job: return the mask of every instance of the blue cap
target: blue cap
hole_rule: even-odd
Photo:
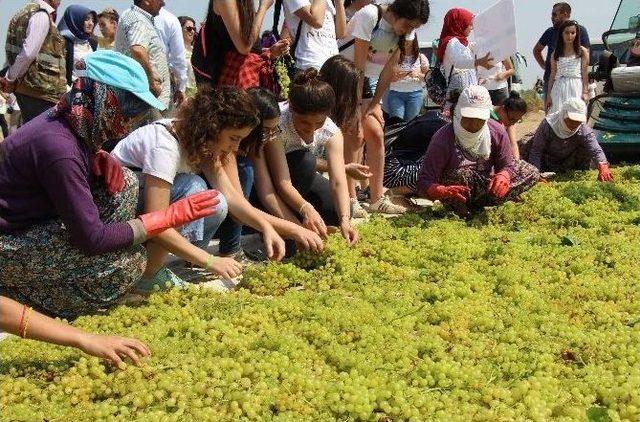
[[[117,52],[109,50],[99,50],[84,57],[84,61],[86,66],[86,77],[105,84],[128,91],[136,96],[151,106],[159,110],[164,110],[168,107],[154,96],[150,90],[147,76],[141,65],[133,59],[127,56]]]

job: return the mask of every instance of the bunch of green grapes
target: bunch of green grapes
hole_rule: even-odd
[[[596,185],[594,172],[577,173],[575,179],[540,185],[524,195],[524,203],[501,205],[467,221],[439,209],[397,219],[373,218],[358,227],[362,240],[351,248],[337,235],[331,236],[322,255],[301,254],[289,262],[250,268],[245,273],[242,289],[226,294],[196,288],[155,293],[143,307],[119,307],[106,314],[78,318],[73,324],[92,331],[137,337],[148,344],[153,354],[139,367],[129,365],[122,371],[72,349],[13,339],[0,342],[0,420],[155,421],[315,420],[410,421],[583,420],[640,421],[640,266],[640,211],[632,205],[640,196],[640,167],[614,168],[614,185]]]
[[[288,99],[290,82],[290,78],[288,72],[287,66],[283,58],[281,58],[276,61],[275,65],[275,69],[277,76],[278,83],[280,88],[280,95],[282,101]]]

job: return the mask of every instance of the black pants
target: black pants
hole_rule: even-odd
[[[329,180],[316,171],[316,156],[310,151],[305,149],[289,152],[286,157],[292,183],[305,200],[312,204],[324,220],[325,224],[335,226],[339,225],[339,218],[334,205],[332,193]]]
[[[20,94],[16,94],[16,98],[20,108],[21,114],[22,124],[24,124],[36,117],[42,113],[55,105],[55,103],[37,98]]]

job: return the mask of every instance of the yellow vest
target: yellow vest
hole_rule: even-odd
[[[66,49],[64,38],[60,35],[54,22],[50,19],[49,31],[43,44],[35,59],[30,65],[24,76],[17,81],[16,92],[17,93],[56,103],[67,90],[66,81],[66,67],[65,63]],[[11,18],[9,24],[5,46],[8,63],[13,64],[22,47],[25,40],[29,19],[36,13],[47,13],[38,3],[30,2]]]

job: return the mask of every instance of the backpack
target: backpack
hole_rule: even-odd
[[[425,88],[430,99],[436,104],[440,106],[444,105],[446,101],[447,88],[451,80],[453,73],[453,65],[446,79],[439,66],[437,65],[432,67],[425,80]]]
[[[208,83],[216,85],[224,64],[225,56],[227,52],[235,50],[232,42],[220,18],[216,26],[216,17],[212,13],[213,19],[207,18],[194,38],[193,50],[191,61],[197,83]]]

